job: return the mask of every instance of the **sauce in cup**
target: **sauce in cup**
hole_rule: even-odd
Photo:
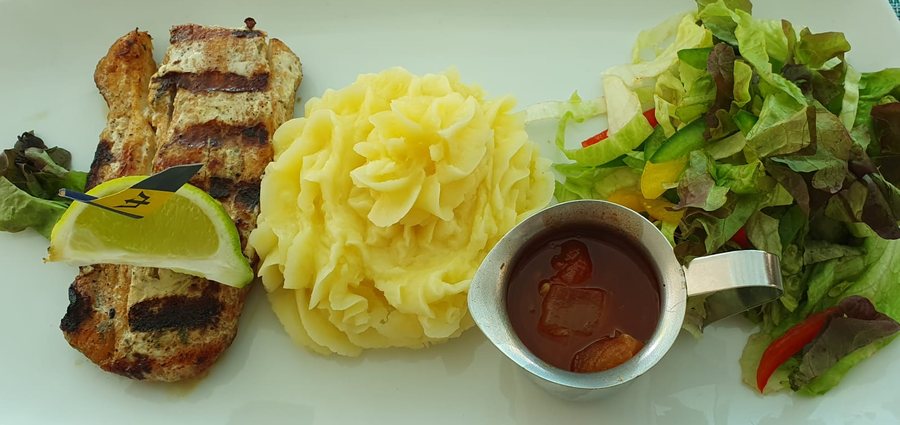
[[[522,343],[539,358],[557,368],[577,372],[597,372],[615,367],[637,354],[654,333],[660,316],[660,283],[654,267],[641,248],[614,230],[596,226],[579,226],[557,230],[534,238],[523,250],[511,271],[506,301],[510,324]]]

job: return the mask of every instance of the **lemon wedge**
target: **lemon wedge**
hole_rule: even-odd
[[[241,287],[253,280],[253,272],[247,259],[242,252],[240,241],[235,225],[219,202],[198,188],[185,184],[155,213],[139,219],[135,219],[79,202],[73,202],[53,228],[46,261],[67,263],[75,265],[102,264],[119,264],[167,269],[186,274],[201,277],[235,287]],[[131,176],[111,180],[96,187],[87,193],[98,198],[125,190],[146,176]]]

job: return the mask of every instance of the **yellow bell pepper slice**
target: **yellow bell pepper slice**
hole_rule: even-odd
[[[680,221],[684,214],[684,210],[671,210],[676,205],[664,199],[647,199],[635,188],[619,189],[610,195],[607,200],[626,207],[640,213],[646,212],[651,218],[670,224],[677,225]]]
[[[667,190],[675,186],[688,164],[688,156],[670,161],[659,163],[653,163],[649,161],[645,163],[640,182],[641,193],[645,199],[654,199],[658,198]]]

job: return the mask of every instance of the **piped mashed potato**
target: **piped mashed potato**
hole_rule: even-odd
[[[549,203],[554,187],[548,161],[542,158],[525,132],[522,114],[513,113],[513,99],[487,100],[480,88],[463,84],[455,72],[418,77],[396,67],[377,74],[362,75],[350,86],[307,101],[304,117],[286,122],[274,134],[275,161],[268,166],[261,187],[261,212],[249,242],[261,258],[260,273],[275,312],[293,340],[322,354],[358,355],[365,348],[396,347],[422,347],[456,337],[472,325],[465,302],[471,278],[488,251],[513,225]]]

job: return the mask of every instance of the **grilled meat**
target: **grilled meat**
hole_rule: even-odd
[[[244,246],[258,214],[260,180],[265,166],[272,159],[271,136],[275,129],[293,114],[294,97],[301,78],[299,59],[280,41],[273,39],[266,43],[266,36],[249,22],[245,30],[182,24],[172,28],[169,48],[161,66],[144,91],[157,148],[152,164],[143,164],[146,173],[157,172],[174,165],[201,162],[206,166],[190,181],[218,199],[235,222]],[[70,308],[60,325],[71,344],[104,369],[133,378],[166,381],[174,381],[199,375],[208,369],[234,338],[247,291],[199,278],[159,269],[103,265],[80,274],[70,289]],[[132,161],[128,155],[118,155],[112,161]],[[100,176],[98,180],[115,176]]]
[[[149,110],[147,92],[151,77],[157,68],[153,56],[151,38],[149,34],[135,30],[118,39],[110,48],[106,56],[99,61],[94,74],[95,83],[108,106],[107,125],[101,134],[91,166],[87,187],[89,189],[104,181],[124,176],[145,174],[150,168],[156,149],[155,133],[147,117]]]
[[[117,40],[97,65],[94,76],[95,82],[108,107],[107,124],[101,135],[89,173],[87,187],[91,188],[104,181],[124,176],[145,174],[150,169],[156,149],[155,133],[147,117],[149,111],[147,93],[150,80],[157,67],[153,57],[151,37],[147,33],[135,30]],[[69,289],[69,306],[60,326],[68,342],[95,363],[106,368],[117,351],[117,337],[125,326],[121,315],[126,312],[128,289],[131,279],[130,267],[115,265],[95,265],[82,267]]]

